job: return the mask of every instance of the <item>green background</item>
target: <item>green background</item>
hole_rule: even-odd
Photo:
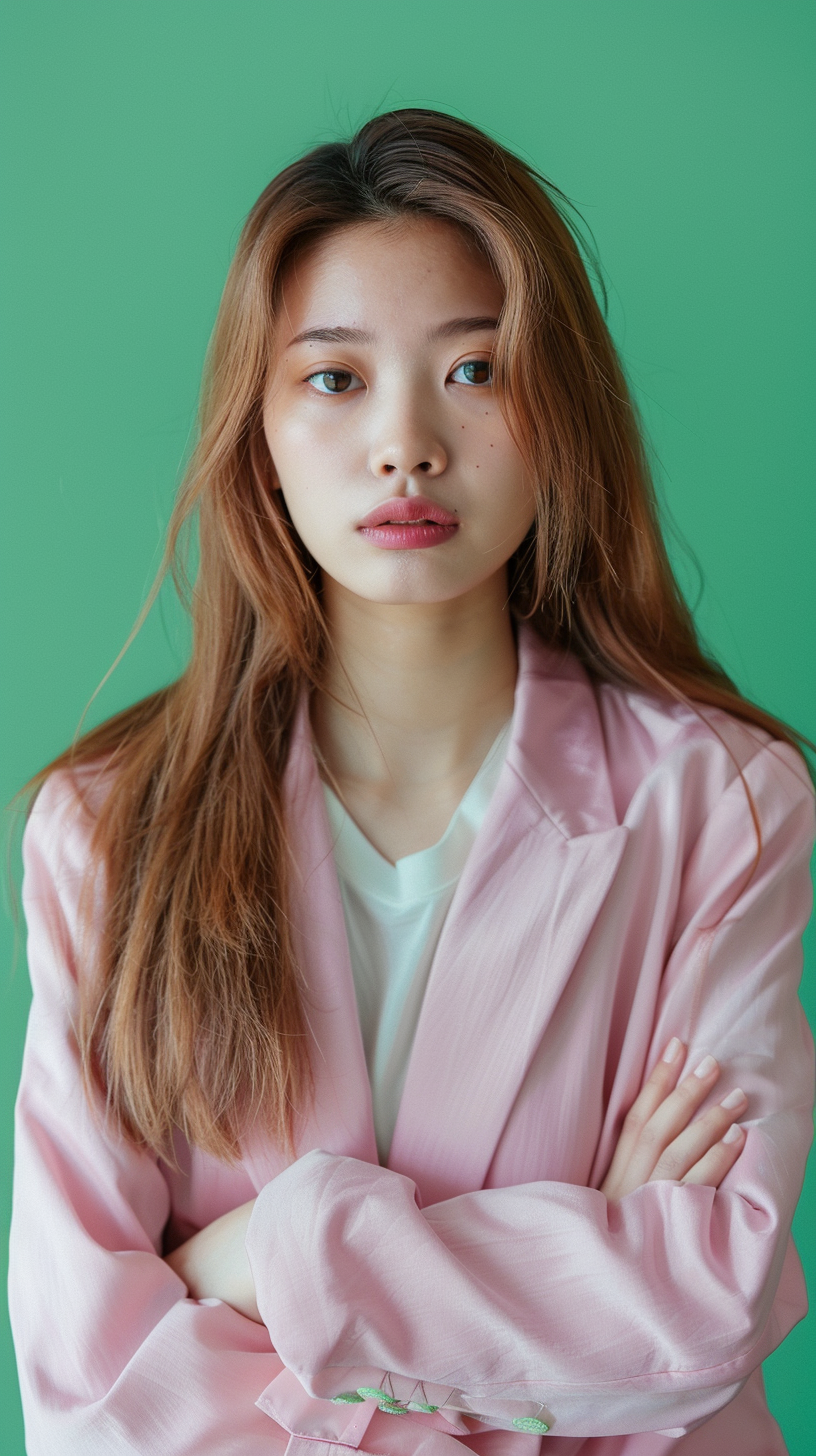
[[[241,220],[269,177],[302,149],[355,127],[375,111],[415,104],[446,109],[476,122],[535,163],[577,203],[595,235],[610,287],[610,319],[652,439],[675,560],[705,636],[745,691],[813,737],[816,733],[813,559],[814,528],[813,5],[792,0],[412,0],[319,5],[267,0],[16,1],[4,11],[4,465],[3,802],[70,739],[87,700],[121,647],[152,577],[192,423],[202,357]],[[92,721],[175,676],[184,659],[185,625],[166,594],[91,711]],[[13,966],[13,927],[7,921],[0,976],[0,1223],[8,1223],[12,1112],[28,999],[24,959]],[[813,1319],[765,1365],[771,1401],[795,1456],[813,1451]],[[18,1456],[24,1448],[11,1342],[0,1326],[1,1454]],[[813,1274],[813,1180],[798,1214],[799,1244]]]

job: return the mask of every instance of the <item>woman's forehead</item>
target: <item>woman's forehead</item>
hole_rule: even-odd
[[[368,337],[358,342],[375,342],[383,330],[401,332],[428,329],[455,318],[497,318],[502,302],[502,290],[485,258],[456,225],[438,218],[418,216],[352,224],[336,230],[310,244],[290,261],[281,282],[279,348],[286,349],[296,337],[313,330],[350,329]]]

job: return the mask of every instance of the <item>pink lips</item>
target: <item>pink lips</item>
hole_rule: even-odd
[[[362,519],[358,528],[362,535],[380,547],[387,549],[416,549],[436,545],[451,538],[458,531],[459,522],[457,517],[429,499],[420,496],[394,498],[378,505]]]

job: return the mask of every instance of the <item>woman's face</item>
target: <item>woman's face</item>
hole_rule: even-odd
[[[352,593],[371,601],[396,604],[441,602],[469,593],[500,573],[534,520],[534,498],[520,454],[510,436],[491,385],[491,356],[503,293],[487,264],[453,226],[433,219],[351,225],[328,236],[298,258],[286,276],[264,421],[277,486],[282,490],[294,527],[324,573]]]

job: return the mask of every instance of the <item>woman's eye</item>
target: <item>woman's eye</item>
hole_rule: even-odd
[[[492,383],[492,361],[481,359],[474,359],[462,363],[453,371],[451,378],[454,382],[475,385],[484,385]]]
[[[307,382],[313,386],[318,393],[335,394],[347,392],[355,386],[359,386],[362,382],[358,377],[350,371],[340,370],[322,370],[308,377]]]

